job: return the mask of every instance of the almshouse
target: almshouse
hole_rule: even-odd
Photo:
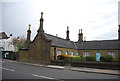
[[[32,42],[30,39],[31,35],[30,25],[29,24],[29,28],[27,32],[27,39],[24,46],[20,49],[19,54],[19,61],[31,62],[40,63],[49,63],[51,59],[52,60],[56,60],[57,59],[57,55],[61,54],[72,55],[77,55],[85,57],[88,56],[92,56],[96,57],[96,60],[99,61],[100,61],[100,57],[103,56],[107,55],[111,55],[115,58],[119,56],[117,55],[120,54],[120,36],[120,26],[119,24],[119,29],[118,34],[119,32],[118,39],[112,40],[93,41],[83,41],[83,35],[82,28],[80,31],[79,29],[78,40],[79,41],[75,42],[71,41],[69,37],[69,27],[67,27],[66,35],[66,39],[65,39],[55,36],[45,33],[43,27],[43,21],[44,21],[43,17],[43,13],[41,13],[40,24],[40,26],[38,30],[37,29],[37,34]]]

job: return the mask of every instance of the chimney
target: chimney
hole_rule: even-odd
[[[84,41],[86,41],[86,37],[84,37]]]
[[[82,28],[80,33],[80,29],[79,28],[78,40],[78,42],[79,42],[83,41],[83,37]]]
[[[68,40],[70,40],[69,35],[69,27],[67,26],[66,36],[66,40],[70,41]]]
[[[58,37],[58,34],[56,34],[56,37]]]

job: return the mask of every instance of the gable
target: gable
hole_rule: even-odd
[[[9,38],[6,34],[5,32],[0,32],[0,39],[8,39]]]

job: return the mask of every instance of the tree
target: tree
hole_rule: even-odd
[[[18,52],[18,49],[22,47],[24,45],[26,38],[25,40],[24,36],[19,36],[21,37],[17,36],[19,37],[14,37],[11,43],[14,45],[14,52]]]

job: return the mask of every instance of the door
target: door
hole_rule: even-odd
[[[100,54],[101,56],[100,52],[97,52],[96,55],[96,61],[100,61]]]
[[[68,55],[68,51],[66,51],[66,55]]]

